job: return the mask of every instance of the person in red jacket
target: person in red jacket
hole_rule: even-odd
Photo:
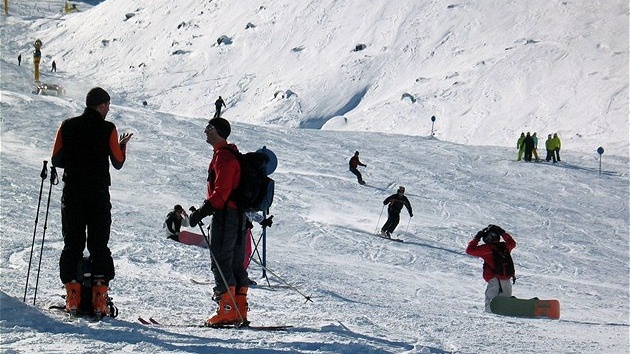
[[[512,283],[511,279],[514,278],[513,268],[510,274],[501,275],[497,274],[495,260],[495,250],[499,247],[498,243],[504,243],[505,248],[509,254],[516,246],[516,243],[509,233],[500,227],[495,225],[491,225],[478,232],[472,240],[467,244],[466,253],[470,255],[482,258],[484,260],[483,273],[483,278],[487,283],[487,287],[485,293],[485,312],[491,312],[490,306],[491,300],[498,296],[508,297],[512,296]],[[483,239],[484,244],[479,245],[479,241]],[[501,237],[506,242],[500,242]]]
[[[201,208],[192,212],[189,218],[190,225],[194,227],[206,216],[213,215],[210,232],[210,248],[213,259],[211,269],[213,273],[215,283],[213,299],[218,303],[217,313],[206,321],[206,326],[217,326],[247,323],[247,303],[246,298],[249,283],[247,271],[243,266],[245,254],[246,236],[246,215],[229,196],[239,186],[241,169],[239,162],[235,154],[229,150],[238,152],[237,146],[227,142],[227,138],[230,134],[231,130],[229,122],[222,118],[213,118],[208,123],[204,131],[206,135],[206,142],[213,146],[213,156],[209,166],[206,187],[206,198]]]

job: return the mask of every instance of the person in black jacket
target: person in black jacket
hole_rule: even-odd
[[[386,198],[383,202],[384,205],[388,205],[388,218],[387,220],[381,229],[381,235],[391,239],[391,235],[397,226],[400,220],[400,213],[404,205],[407,209],[410,217],[413,217],[412,208],[408,198],[404,195],[405,189],[402,185],[398,189],[397,193],[390,196]]]
[[[214,118],[222,117],[221,116],[221,111],[223,107],[226,107],[225,103],[221,96],[219,96],[219,97],[215,102],[215,111]]]
[[[524,159],[527,163],[532,161],[532,156],[535,146],[535,142],[533,138],[528,131],[522,143],[524,146]]]
[[[167,238],[180,242],[179,237],[182,225],[186,227],[189,226],[188,216],[186,212],[180,204],[175,205],[174,209],[167,214],[167,217],[164,223],[165,229],[166,227]]]
[[[356,175],[359,184],[364,185],[365,185],[365,182],[363,181],[361,173],[359,172],[357,167],[360,166],[366,167],[368,166],[360,162],[359,157],[359,152],[355,151],[354,155],[349,161],[349,169],[352,173]]]
[[[53,166],[64,169],[63,177],[64,185],[61,202],[62,231],[64,246],[59,261],[60,277],[66,288],[66,310],[71,313],[76,312],[81,301],[81,284],[77,282],[77,266],[82,260],[86,242],[90,255],[89,259],[93,282],[93,290],[92,303],[96,316],[108,315],[108,311],[106,302],[109,281],[114,278],[115,273],[113,261],[108,245],[111,223],[111,207],[109,189],[111,182],[109,170],[110,159],[114,168],[121,169],[126,159],[126,146],[133,134],[127,133],[119,136],[115,125],[105,119],[110,107],[110,95],[99,86],[90,90],[86,97],[86,107],[82,115],[63,121],[57,132],[51,160]]]

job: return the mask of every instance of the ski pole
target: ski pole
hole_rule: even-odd
[[[410,217],[408,221],[408,222],[405,233],[408,233],[408,231],[410,223],[411,217]]]
[[[207,244],[211,260],[215,265],[226,288],[226,291],[230,297],[231,301],[234,306],[234,309],[238,309],[235,297],[229,290],[229,285],[221,268],[214,254],[211,249],[211,245],[209,237],[210,235],[209,233],[207,236],[203,229],[203,222],[199,221],[198,225],[203,237]],[[244,319],[239,310],[237,310],[241,323],[241,325],[245,324]],[[196,207],[192,206],[188,209],[192,212],[196,211]]]
[[[26,280],[26,284],[24,294],[23,302],[25,302],[26,298],[30,274],[32,260],[34,248],[36,233],[38,222],[38,216],[39,216],[43,187],[44,182],[47,177],[47,162],[49,161],[43,160],[43,167],[40,173],[41,181],[38,200],[37,209],[34,228],[31,248],[29,261]]]
[[[384,210],[385,205],[383,205],[381,212],[379,215],[379,216],[376,226],[375,230],[375,234],[378,234],[378,226],[380,223],[380,219]]]
[[[40,252],[39,263],[37,273],[33,305],[35,305],[36,298],[38,289],[38,285],[40,273],[43,254],[44,244],[47,227],[47,218],[48,220],[50,202],[51,198],[52,186],[58,184],[57,172],[54,166],[51,166],[50,170],[50,184],[47,203],[45,214],[45,219],[43,229],[42,241],[41,246]]]
[[[299,291],[298,289],[290,284],[285,280],[281,277],[254,259],[251,260],[253,261],[259,265],[264,269],[280,280],[290,288],[298,293],[303,296],[306,300],[307,303],[309,301],[312,302],[311,296],[308,296]]]
[[[263,235],[261,235],[257,243],[254,239],[254,251],[250,257],[249,259],[250,263],[253,259],[254,255],[257,255],[260,263],[258,264],[263,264],[261,256],[258,250],[258,246],[262,240]],[[266,273],[263,273],[263,277],[266,279],[268,286],[271,286],[268,276],[267,277]]]

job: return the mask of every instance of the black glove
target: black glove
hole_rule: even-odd
[[[213,206],[211,204],[208,200],[205,200],[201,208],[197,210],[193,207],[189,208],[192,212],[189,217],[189,222],[192,228],[193,227],[197,226],[205,217],[213,214],[214,210]]]
[[[484,230],[481,230],[476,234],[474,238],[478,241],[480,241],[482,239],[486,232],[486,229],[482,229]]]
[[[272,215],[267,218],[266,218],[260,222],[260,224],[263,228],[267,227],[271,227],[273,222],[272,219],[273,219],[273,215]]]
[[[413,214],[411,213],[408,215],[411,217],[413,217]]]
[[[500,236],[504,234],[505,232],[506,231],[502,228],[496,225],[492,225],[492,224],[488,226],[488,230],[497,234]]]

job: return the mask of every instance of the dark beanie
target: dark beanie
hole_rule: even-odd
[[[88,93],[86,97],[86,106],[90,107],[94,107],[99,105],[110,101],[110,97],[108,93],[103,89],[99,87],[96,87],[91,89]]]
[[[229,123],[226,119],[222,118],[218,117],[220,118],[214,118],[209,121],[209,124],[213,126],[216,130],[218,135],[226,140],[228,136],[229,136],[231,132],[231,128]]]

